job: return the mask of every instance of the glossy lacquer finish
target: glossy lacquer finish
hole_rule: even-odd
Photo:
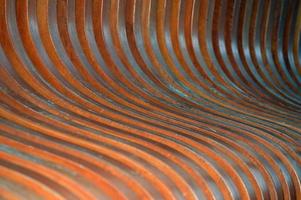
[[[34,0],[0,0],[0,199],[52,199],[56,200],[133,199],[185,199],[246,200],[253,199],[290,200],[301,199],[301,43],[301,1],[295,0],[230,1],[224,0]]]

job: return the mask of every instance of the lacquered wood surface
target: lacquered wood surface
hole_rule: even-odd
[[[301,199],[301,59],[300,55],[301,1],[261,0],[248,1],[207,0],[20,0],[0,0],[0,199],[130,199],[226,199],[248,200],[255,199],[290,200]]]

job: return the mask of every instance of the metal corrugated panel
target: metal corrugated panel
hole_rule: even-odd
[[[50,0],[0,0],[0,184],[0,199],[188,199],[273,199],[301,199],[301,94],[301,59],[300,54],[301,2],[292,0],[245,1],[207,0]]]

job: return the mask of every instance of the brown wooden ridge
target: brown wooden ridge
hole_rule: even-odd
[[[301,200],[301,1],[295,0],[129,0],[0,0],[0,199],[92,200],[101,199],[143,200],[182,199],[249,200],[253,199],[290,200]]]

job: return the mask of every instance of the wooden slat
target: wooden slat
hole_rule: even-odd
[[[273,199],[301,199],[301,60],[300,56],[301,2],[292,0],[246,1],[213,0],[4,0],[0,1],[0,199],[212,199]]]

